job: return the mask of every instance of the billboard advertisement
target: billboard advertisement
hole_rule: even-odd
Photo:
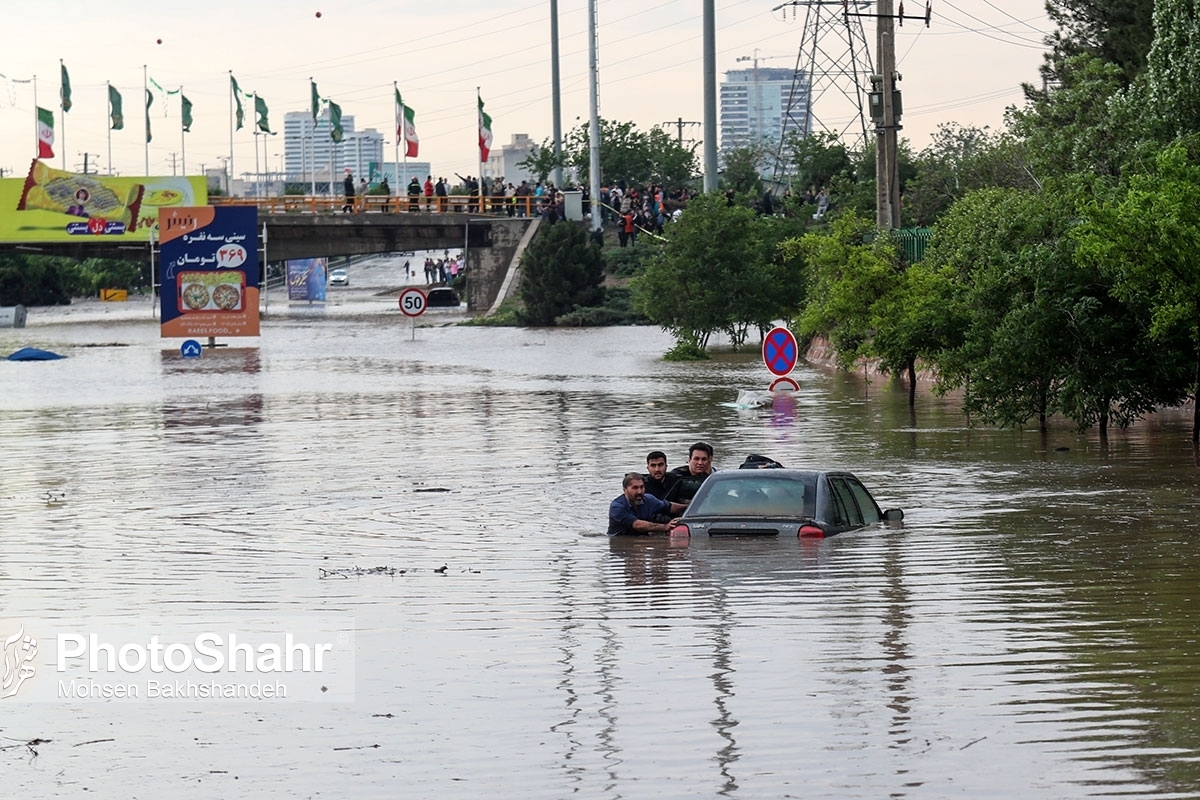
[[[160,209],[204,205],[207,201],[207,186],[204,177],[129,177],[74,173],[52,168],[43,161],[34,160],[26,177],[0,179],[0,243],[105,241],[110,244],[114,238],[126,241],[147,242],[157,226]]]
[[[287,263],[287,274],[288,296],[289,301],[325,302],[326,298],[327,270],[327,258],[322,258],[290,260]]]
[[[259,336],[259,296],[260,276],[258,250],[257,208],[241,206],[218,207],[204,206],[163,209],[159,211],[161,306],[161,337],[166,338]]]

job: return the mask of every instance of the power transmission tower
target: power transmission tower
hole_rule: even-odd
[[[837,135],[853,151],[861,152],[866,146],[868,134],[865,113],[865,84],[873,69],[861,18],[848,12],[852,8],[856,11],[871,4],[865,0],[792,0],[773,9],[785,13],[790,8],[794,18],[798,11],[804,15],[804,23],[788,105],[783,116],[781,137],[776,155],[775,175],[781,180],[788,172],[788,154],[786,144],[789,133],[804,136],[817,129]],[[807,91],[803,91],[802,81],[807,81]]]
[[[869,97],[869,106],[877,137],[876,165],[877,197],[877,227],[885,229],[897,229],[901,226],[898,153],[898,132],[901,128],[899,121],[902,113],[901,94],[896,85],[901,77],[896,70],[895,35],[896,21],[902,26],[905,19],[922,20],[929,26],[932,12],[932,0],[926,0],[924,16],[912,16],[904,14],[904,0],[899,0],[898,13],[893,12],[893,0],[878,0],[876,13],[851,12],[847,3],[846,18],[871,16],[876,18],[879,73],[871,76],[872,88]]]

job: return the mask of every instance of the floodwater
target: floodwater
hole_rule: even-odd
[[[770,377],[754,353],[683,366],[660,361],[670,339],[656,329],[538,330],[459,327],[430,311],[416,329],[371,288],[400,283],[387,263],[351,272],[351,290],[332,293],[328,311],[289,310],[275,297],[261,335],[184,361],[175,340],[161,340],[147,304],[31,311],[26,330],[0,330],[0,355],[30,344],[69,356],[58,362],[0,364],[0,619],[74,620],[349,615],[356,626],[354,702],[0,702],[0,769],[18,797],[779,798],[968,798],[1200,797],[1200,554],[1196,547],[1199,478],[1187,411],[1163,414],[1101,447],[1091,435],[968,429],[950,403],[922,395],[912,419],[900,388],[803,366],[793,403],[753,411],[725,407],[741,389],[763,389]],[[812,542],[611,540],[601,534],[622,474],[661,447],[675,466],[698,437],[715,444],[717,468],[731,468],[754,451],[791,465],[847,468],[861,476],[883,506],[905,508],[905,523]],[[354,566],[395,572],[351,574]]]

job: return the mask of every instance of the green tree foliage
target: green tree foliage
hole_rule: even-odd
[[[773,320],[791,315],[802,299],[801,264],[776,254],[778,229],[745,206],[728,204],[722,195],[712,193],[693,199],[678,221],[668,227],[662,256],[650,262],[643,273],[632,280],[635,308],[676,338],[678,350],[703,355],[713,332],[726,331],[735,347],[744,344],[751,328],[769,329]]]
[[[884,296],[896,290],[901,273],[899,253],[887,237],[867,236],[875,231],[872,224],[853,213],[848,213],[832,223],[828,234],[811,233],[784,243],[783,248],[789,255],[801,257],[807,264],[807,300],[799,319],[799,332],[802,337],[825,336],[836,349],[840,367],[851,370],[859,359],[873,355],[871,347],[876,318],[874,306]]]
[[[660,184],[669,187],[683,186],[691,182],[696,173],[695,150],[685,148],[666,132],[656,128],[648,132],[639,131],[631,121],[621,123],[600,119],[600,168],[602,182],[614,184],[623,182],[628,185]],[[590,136],[588,126],[585,122],[569,132],[564,148],[566,161],[574,170],[582,182],[588,182],[590,173]]]
[[[1118,68],[1126,86],[1144,69],[1154,31],[1152,19],[1156,0],[1049,0],[1046,4],[1047,14],[1059,29],[1048,39],[1053,49],[1046,57],[1043,73],[1048,80],[1060,80],[1062,76],[1058,67],[1074,56],[1087,54]]]
[[[1200,82],[1200,4],[1195,0],[1158,0],[1154,5],[1154,38],[1148,56],[1147,70],[1135,86],[1136,103],[1142,121],[1158,143],[1166,144],[1178,137],[1200,132],[1200,93],[1196,90]]]
[[[46,259],[17,255],[3,258],[0,262],[0,306],[24,305],[29,306],[64,305],[70,303],[70,294],[64,283],[58,266]]]
[[[1050,92],[1033,96],[1026,108],[1010,112],[1009,121],[1011,132],[1025,143],[1024,152],[1034,176],[1039,180],[1075,173],[1116,176],[1120,174],[1144,128],[1125,99],[1124,78],[1119,67],[1092,56],[1081,55],[1061,66],[1059,87]]]
[[[987,128],[963,127],[955,123],[940,124],[930,144],[915,160],[915,177],[905,184],[903,196],[905,225],[927,227],[933,224],[950,205],[968,191],[993,186],[1005,186],[1017,188],[1035,188],[1034,183],[1025,168],[1023,148],[1010,136],[991,133]]]
[[[567,158],[566,153],[560,146],[560,152],[556,155],[554,151],[553,142],[548,138],[543,140],[542,144],[533,146],[528,156],[516,165],[526,170],[541,182],[545,182],[556,169],[567,165]]]
[[[1102,198],[1087,209],[1087,218],[1077,231],[1081,258],[1102,265],[1116,276],[1114,292],[1126,302],[1146,302],[1150,312],[1149,336],[1160,347],[1178,339],[1182,327],[1191,340],[1192,391],[1200,384],[1200,263],[1195,254],[1200,251],[1200,166],[1182,143],[1163,151],[1151,173],[1132,176],[1128,187]],[[1200,402],[1195,406],[1192,439],[1200,442]]]
[[[760,168],[764,155],[763,148],[749,145],[731,150],[724,155],[724,171],[722,175],[722,187],[728,189],[732,189],[737,195],[746,194],[759,195],[762,190],[762,182],[760,174]]]
[[[519,316],[523,324],[534,326],[553,326],[558,318],[582,308],[600,306],[604,303],[603,262],[599,247],[591,241],[582,226],[567,222],[561,222],[540,233],[528,247],[521,261],[521,295],[525,310]]]
[[[856,173],[853,157],[835,133],[827,132],[813,132],[802,135],[793,133],[788,136],[786,147],[790,156],[790,174],[794,176],[794,183],[801,191],[811,188],[814,193],[823,187],[829,187],[836,178],[843,183],[854,182]]]
[[[101,289],[118,288],[136,291],[149,289],[149,268],[145,263],[92,258],[81,261],[62,257],[30,256],[19,255],[0,258],[0,305],[21,305],[32,306],[70,304],[70,297],[96,297]]]
[[[1082,257],[1075,247],[1082,195],[1070,185],[1054,184],[1039,192],[994,188],[968,194],[939,222],[924,265],[931,269],[949,269],[961,284],[950,307],[963,321],[959,341],[935,356],[943,388],[964,387],[966,410],[989,423],[1020,426],[1033,418],[1044,432],[1050,415],[1062,412],[1082,430],[1097,424],[1103,437],[1110,422],[1124,427],[1158,405],[1176,402],[1181,396],[1178,348],[1148,347],[1149,320],[1145,304],[1121,297],[1115,290],[1114,273],[1097,258]],[[953,343],[954,325],[947,327]]]

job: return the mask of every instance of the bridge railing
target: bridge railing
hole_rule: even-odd
[[[443,197],[423,197],[369,195],[346,198],[323,196],[286,195],[273,197],[247,197],[209,196],[209,203],[213,205],[232,206],[256,206],[265,213],[278,214],[375,213],[386,214],[417,213],[433,214],[446,212],[465,213],[483,213],[501,216],[534,216],[541,207],[541,198],[523,197],[486,196],[481,199],[478,195],[455,195]]]

